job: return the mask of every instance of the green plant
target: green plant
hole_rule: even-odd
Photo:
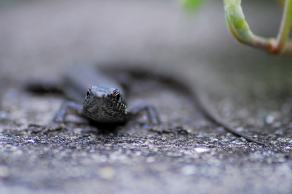
[[[292,40],[289,41],[289,34],[291,30],[292,20],[292,0],[280,0],[283,4],[284,8],[280,28],[276,37],[268,38],[262,37],[254,34],[251,30],[245,18],[242,8],[241,4],[241,0],[223,0],[224,4],[225,16],[226,22],[231,33],[238,41],[244,44],[260,49],[265,50],[270,53],[275,54],[292,54]],[[193,8],[197,8],[201,4],[202,0],[184,0],[185,4],[189,8],[193,6]]]
[[[267,51],[273,54],[292,54],[292,43],[289,39],[289,33],[291,29],[292,21],[292,0],[285,0],[284,5],[284,9],[280,27],[278,34],[276,38],[264,38],[260,36],[255,35],[251,30],[245,18],[241,5],[241,0],[224,0],[225,16],[228,27],[234,37],[240,42],[256,48],[262,49]]]
[[[192,11],[198,8],[202,4],[204,0],[183,0],[182,2],[184,7],[187,9]]]

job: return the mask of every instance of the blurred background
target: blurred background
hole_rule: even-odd
[[[162,63],[168,66],[175,65],[180,67],[185,64],[195,66],[211,67],[213,70],[236,71],[245,69],[249,71],[255,71],[263,66],[261,69],[272,68],[270,64],[283,67],[287,60],[279,57],[271,57],[264,53],[241,46],[229,35],[224,22],[223,6],[221,1],[207,1],[193,13],[189,13],[181,7],[180,1],[174,0],[170,1],[158,0],[160,1],[126,0],[122,2],[114,0],[104,1],[94,1],[88,0],[82,1],[33,1],[1,0],[0,9],[0,55],[1,75],[9,77],[15,74],[19,76],[38,74],[42,72],[56,74],[56,69],[61,71],[66,65],[91,63],[101,60],[145,60]],[[282,10],[275,0],[267,2],[247,0],[244,4],[244,10],[253,30],[257,33],[267,36],[275,36],[278,27]]]
[[[93,64],[100,61],[144,61],[154,68],[157,64],[185,72],[190,77],[194,77],[194,81],[208,82],[210,87],[217,88],[216,94],[226,88],[234,91],[235,95],[245,95],[244,88],[248,90],[250,95],[257,95],[261,97],[276,94],[289,93],[291,86],[291,59],[287,57],[271,56],[263,52],[239,44],[232,38],[227,29],[224,20],[223,1],[205,1],[195,12],[189,12],[182,7],[180,1],[176,0],[167,1],[161,0],[126,0],[121,2],[116,0],[99,1],[87,0],[83,1],[71,0],[35,1],[1,0],[0,15],[0,79],[16,83],[23,79],[34,77],[39,78],[44,76],[58,78],[63,70],[75,64]],[[275,36],[279,27],[282,10],[277,1],[261,1],[245,0],[243,4],[244,11],[252,29],[255,33],[264,36]]]

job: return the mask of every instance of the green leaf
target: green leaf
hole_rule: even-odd
[[[194,11],[195,10],[200,7],[200,6],[203,2],[205,0],[183,0],[182,2],[184,7],[188,10]]]

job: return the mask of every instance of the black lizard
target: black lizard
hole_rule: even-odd
[[[72,110],[81,115],[91,120],[102,123],[120,123],[125,122],[142,112],[146,112],[150,124],[156,125],[160,125],[160,119],[156,108],[148,104],[144,104],[128,109],[125,97],[124,87],[130,84],[131,80],[120,75],[130,75],[137,78],[147,77],[151,79],[156,79],[168,83],[191,96],[194,103],[204,117],[213,123],[222,127],[227,131],[238,137],[242,137],[248,141],[267,146],[265,143],[256,140],[237,131],[227,123],[221,120],[207,104],[202,96],[197,90],[196,84],[193,83],[188,80],[173,74],[147,68],[147,65],[140,66],[112,64],[109,65],[102,65],[103,68],[96,69],[89,66],[79,66],[72,68],[64,74],[63,80],[59,87],[71,101],[63,103],[60,109],[54,118],[54,122],[63,122],[66,115],[69,110]],[[41,84],[33,83],[28,85],[30,90],[39,90],[40,87],[45,90],[55,88]]]

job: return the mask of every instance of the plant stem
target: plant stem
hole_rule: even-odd
[[[285,3],[284,10],[281,22],[280,29],[278,33],[278,35],[275,44],[276,47],[279,51],[284,49],[285,45],[285,44],[288,40],[289,36],[289,33],[291,29],[292,21],[292,0],[286,0]]]
[[[241,0],[224,0],[225,15],[226,21],[230,31],[235,38],[240,42],[248,45],[254,47],[262,49],[274,54],[280,54],[280,53],[284,54],[289,53],[287,54],[292,54],[292,43],[288,43],[286,47],[292,23],[292,0],[286,0],[280,28],[277,38],[265,38],[256,35],[251,31],[249,26],[245,18],[241,5]]]

